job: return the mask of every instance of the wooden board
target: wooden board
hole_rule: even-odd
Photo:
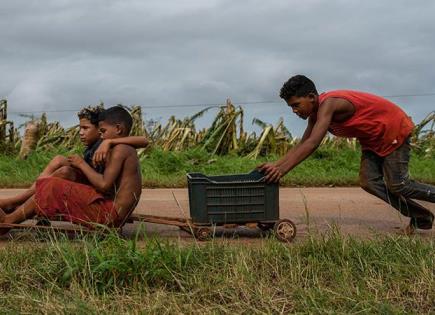
[[[65,232],[83,232],[88,233],[105,231],[101,228],[91,229],[84,226],[76,225],[68,221],[63,220],[62,216],[58,216],[53,220],[48,220],[44,218],[35,218],[35,223],[24,223],[16,224],[0,223],[0,229],[28,229],[41,230]],[[133,223],[134,221],[177,226],[181,228],[189,229],[193,226],[189,219],[186,219],[174,217],[169,217],[138,214],[133,214],[125,221],[128,222]],[[110,230],[120,230],[120,228],[110,228]]]
[[[91,229],[81,226],[75,226],[71,224],[70,226],[56,226],[48,225],[26,224],[27,223],[16,224],[0,223],[0,229],[26,229],[47,230],[55,231],[74,232],[84,232],[86,233],[99,231],[97,230]]]

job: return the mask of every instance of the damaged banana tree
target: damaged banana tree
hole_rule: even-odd
[[[271,154],[282,155],[286,153],[291,146],[295,144],[295,141],[292,136],[288,129],[284,126],[284,122],[281,117],[275,129],[272,124],[268,124],[259,119],[254,118],[253,123],[259,126],[263,129],[261,134],[258,140],[254,138],[256,145],[253,151],[248,154],[247,157],[252,159],[256,159],[260,155],[264,156]]]
[[[0,100],[0,144],[3,150],[14,150],[16,146],[16,142],[19,141],[19,137],[18,130],[14,127],[14,123],[8,120],[7,111],[8,105],[6,100]]]
[[[210,128],[207,129],[200,144],[203,149],[213,154],[224,155],[233,152],[237,152],[239,149],[239,143],[240,137],[237,136],[241,134],[241,138],[246,137],[243,128],[243,110],[240,106],[236,108],[231,102],[230,99],[227,99],[226,105],[221,107]]]
[[[420,123],[415,126],[413,134],[411,140],[412,145],[416,148],[416,150],[420,152],[424,152],[427,158],[435,154],[435,111],[430,112]]]

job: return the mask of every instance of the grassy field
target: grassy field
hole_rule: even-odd
[[[211,241],[204,243],[180,243],[160,239],[126,240],[113,235],[103,239],[88,237],[73,241],[55,237],[39,241],[12,240],[0,250],[0,313],[61,313],[70,314],[149,313],[154,314],[227,313],[264,314],[270,313],[337,314],[435,314],[435,240],[394,236],[359,239],[348,238],[333,230],[329,235],[313,234],[296,244],[286,245],[267,238],[249,245],[244,242]],[[261,162],[276,159],[273,155],[266,159],[252,160],[230,155],[212,157],[200,151],[170,152],[152,150],[141,160],[144,187],[185,187],[186,181],[185,172],[202,172],[206,174],[226,174],[248,172]],[[283,186],[357,185],[360,153],[349,149],[340,151],[321,149],[283,179]],[[0,155],[0,185],[4,187],[27,187],[53,156],[68,153],[63,151],[32,154],[25,162],[6,155]],[[435,161],[414,153],[410,166],[413,178],[435,184]]]
[[[144,187],[186,187],[186,172],[200,172],[211,175],[222,174],[229,174],[249,172],[262,162],[276,160],[276,156],[254,160],[233,155],[219,156],[212,156],[199,150],[190,150],[183,152],[167,152],[155,149],[147,153],[141,162]],[[341,186],[347,186],[358,185],[358,176],[360,157],[360,152],[348,149],[334,150],[321,148],[308,159],[283,178],[281,186],[326,186],[330,185]],[[25,187],[30,185],[52,157],[58,154],[70,154],[65,151],[33,153],[28,159],[23,161],[7,155],[0,155],[0,187]],[[411,158],[410,169],[413,179],[435,184],[435,159],[415,154]]]
[[[56,239],[28,244],[21,241],[12,241],[0,250],[0,313],[55,313],[78,314],[117,313],[187,314],[192,313],[235,313],[258,314],[270,313],[349,314],[430,314],[435,312],[435,244],[433,240],[399,237],[376,238],[372,240],[359,240],[345,238],[335,231],[325,236],[309,238],[299,244],[285,245],[273,239],[267,239],[250,247],[240,243],[228,243],[222,240],[199,244],[194,243],[184,244],[166,242],[156,239],[147,239],[138,243],[134,240],[121,239],[113,235],[101,241],[90,237],[74,241]]]

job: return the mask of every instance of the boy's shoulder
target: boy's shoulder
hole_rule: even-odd
[[[112,149],[112,156],[113,156],[117,159],[125,159],[132,156],[135,157],[137,157],[137,153],[136,149],[129,145],[123,144],[116,144]]]
[[[136,153],[136,149],[133,147],[129,145],[125,144],[118,144],[114,146],[112,150],[114,151],[112,152],[119,152],[132,153]]]

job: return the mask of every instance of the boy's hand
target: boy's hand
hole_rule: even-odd
[[[265,174],[265,181],[268,183],[279,182],[280,178],[284,175],[283,174],[282,170],[273,163],[263,163],[258,166],[257,169],[261,171]]]
[[[95,152],[93,156],[92,161],[94,165],[100,165],[105,164],[108,154],[111,148],[112,142],[108,139],[105,140],[103,140]]]
[[[68,161],[71,165],[72,166],[76,168],[80,168],[80,164],[81,165],[84,163],[86,163],[82,157],[78,155],[73,155],[68,157]]]

